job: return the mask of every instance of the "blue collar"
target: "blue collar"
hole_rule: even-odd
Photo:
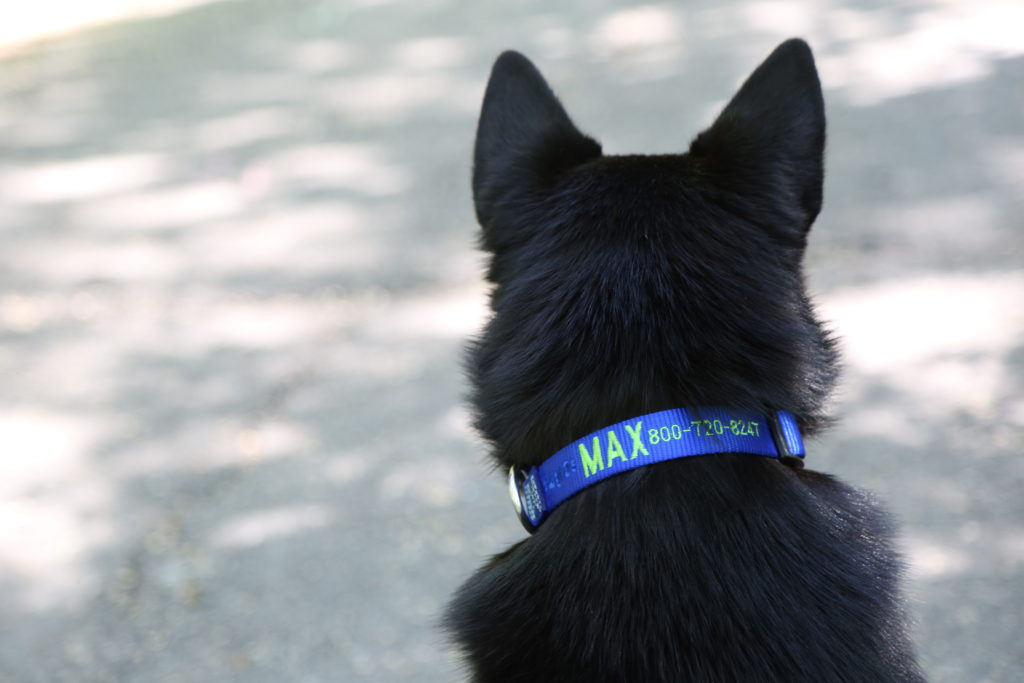
[[[640,467],[668,460],[698,455],[736,453],[766,456],[801,465],[805,453],[802,439],[794,415],[781,410],[769,415],[744,411],[700,407],[665,410],[632,418],[598,430],[571,443],[541,464],[525,473],[513,466],[509,472],[509,491],[516,510],[525,528],[532,534],[554,509],[574,494],[609,477]]]

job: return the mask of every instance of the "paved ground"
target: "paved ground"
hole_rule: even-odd
[[[208,4],[193,0],[191,10],[88,29],[10,53],[0,63],[0,675],[4,681],[451,681],[459,671],[433,626],[447,595],[480,561],[522,534],[461,408],[460,343],[480,324],[482,291],[468,190],[468,161],[475,116],[489,64],[500,48],[517,47],[537,59],[579,123],[613,152],[681,150],[774,43],[794,33],[808,38],[818,54],[831,117],[826,202],[809,254],[810,280],[825,313],[845,339],[847,370],[836,430],[811,446],[811,464],[879,491],[903,520],[923,662],[935,681],[1020,681],[1024,675],[1024,529],[1024,302],[1024,11],[995,2],[816,3],[802,0],[672,3],[627,10],[613,2],[263,1]]]

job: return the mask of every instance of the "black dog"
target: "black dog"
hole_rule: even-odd
[[[837,377],[836,349],[804,292],[801,264],[809,228],[821,209],[825,128],[823,101],[811,51],[800,39],[784,42],[754,72],[712,125],[681,155],[604,157],[599,143],[579,132],[533,64],[511,51],[497,59],[485,95],[475,146],[473,188],[484,248],[493,256],[488,269],[494,314],[469,359],[478,425],[501,465],[527,472],[573,441],[623,420],[675,408],[718,406],[744,414],[790,412],[803,435],[812,435],[828,424],[823,405]],[[898,585],[901,567],[889,518],[870,495],[784,460],[731,452],[676,459],[633,469],[584,489],[553,510],[533,536],[494,558],[461,588],[449,609],[446,625],[462,649],[475,681],[626,681],[922,681],[907,633]],[[608,467],[625,453],[607,443]],[[633,458],[647,442],[635,441]]]

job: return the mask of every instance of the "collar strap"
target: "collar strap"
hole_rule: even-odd
[[[609,477],[640,467],[668,460],[699,455],[734,453],[758,455],[780,459],[788,464],[801,466],[805,454],[803,442],[794,415],[782,410],[767,414],[707,407],[670,409],[635,417],[595,431],[567,445],[541,464],[525,472],[512,465],[509,472],[509,491],[516,511],[526,529],[532,534],[554,509],[574,494]]]

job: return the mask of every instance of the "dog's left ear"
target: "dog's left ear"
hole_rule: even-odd
[[[710,128],[698,136],[691,145],[690,155],[714,178],[727,183],[732,192],[750,197],[750,205],[760,211],[771,211],[774,223],[780,219],[797,230],[795,237],[800,243],[821,209],[822,200],[825,121],[823,97],[811,50],[801,39],[790,39],[778,46],[744,83]]]
[[[473,168],[473,193],[478,220],[485,229],[490,226],[504,201],[523,192],[542,190],[553,183],[560,175],[574,166],[601,154],[600,145],[577,129],[540,73],[528,59],[517,52],[507,51],[500,55],[494,64],[485,94],[476,137]]]

